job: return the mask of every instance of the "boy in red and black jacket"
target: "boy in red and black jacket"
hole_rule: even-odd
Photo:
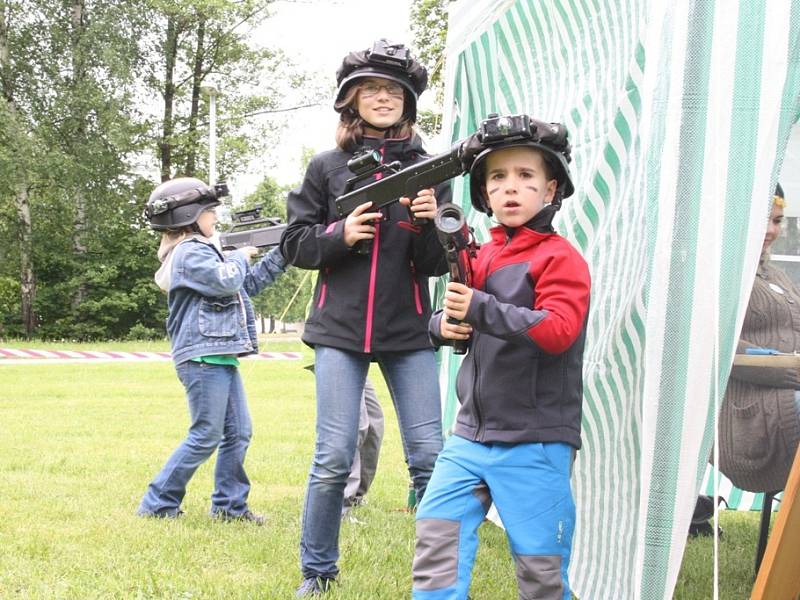
[[[563,198],[574,192],[568,168],[569,146],[563,126],[532,121],[531,137],[490,144],[476,156],[471,168],[471,200],[476,209],[494,216],[500,225],[491,230],[491,240],[482,246],[472,264],[474,288],[449,282],[442,310],[432,315],[429,331],[436,345],[469,339],[469,351],[457,375],[457,393],[461,405],[454,432],[438,459],[425,496],[417,512],[417,538],[413,572],[413,597],[418,600],[466,599],[477,545],[477,529],[493,501],[505,526],[515,560],[520,598],[571,599],[567,575],[575,513],[569,477],[575,452],[580,446],[583,353],[590,292],[588,265],[571,244],[553,231],[551,221]]]

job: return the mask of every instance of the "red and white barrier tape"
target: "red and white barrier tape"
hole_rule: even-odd
[[[84,360],[166,361],[171,359],[171,354],[167,352],[157,352],[139,351],[135,352],[113,351],[98,351],[84,350],[80,351],[64,350],[49,350],[0,348],[0,363],[8,359],[24,359],[73,360],[77,359]],[[274,360],[299,360],[303,354],[299,352],[262,352],[255,355],[250,355],[242,358],[249,359]]]

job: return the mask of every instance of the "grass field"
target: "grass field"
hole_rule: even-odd
[[[253,484],[250,500],[253,510],[269,516],[267,527],[211,521],[207,514],[212,482],[212,464],[203,465],[191,482],[184,505],[186,516],[174,522],[138,518],[133,514],[148,482],[184,435],[188,418],[183,393],[170,363],[136,363],[0,365],[0,488],[4,493],[0,508],[0,598],[263,598],[291,598],[299,579],[297,551],[301,505],[314,439],[314,377],[301,367],[311,362],[311,353],[295,340],[285,338],[267,342],[265,350],[303,350],[304,361],[243,361],[242,368],[255,430],[246,465]],[[387,429],[378,475],[365,505],[354,513],[361,523],[344,523],[342,533],[341,583],[330,599],[397,599],[409,597],[414,518],[403,510],[408,482],[396,424],[381,377],[375,375],[379,395],[387,410]],[[726,513],[724,517],[725,538],[721,543],[721,598],[735,600],[749,597],[758,515]],[[473,600],[516,599],[512,564],[502,530],[484,524],[471,593]],[[674,598],[711,599],[711,540],[690,541]],[[165,350],[165,343],[92,344],[86,349]],[[0,347],[51,347],[55,345],[0,342]]]

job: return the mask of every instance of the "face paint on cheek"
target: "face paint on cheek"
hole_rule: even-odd
[[[491,189],[488,189],[487,187],[487,192],[490,196],[491,195],[497,192],[500,188],[499,187],[495,187]]]
[[[534,192],[534,193],[538,193],[539,191],[539,189],[537,187],[533,186],[524,186],[524,189],[530,190]]]

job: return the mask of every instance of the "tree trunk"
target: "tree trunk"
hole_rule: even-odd
[[[36,320],[34,310],[34,304],[36,292],[32,255],[32,227],[28,191],[26,185],[20,185],[16,195],[16,207],[19,220],[20,267],[21,317],[26,337],[31,337],[36,327]]]
[[[73,200],[75,204],[75,211],[73,229],[73,251],[76,257],[78,266],[77,271],[78,285],[71,301],[71,307],[74,313],[82,305],[88,294],[88,285],[85,279],[85,273],[84,264],[88,249],[85,243],[85,239],[88,227],[87,222],[87,202],[83,184],[79,183],[73,191]],[[85,69],[82,42],[85,32],[85,5],[84,0],[73,0],[72,9],[72,38],[71,42],[72,60],[72,80],[73,92],[77,95],[83,87],[85,76]],[[85,118],[83,102],[77,102],[78,109],[74,115],[76,122],[71,153],[78,159],[81,153],[82,143],[86,136]]]
[[[17,189],[14,198],[18,219],[18,237],[20,245],[20,279],[21,301],[21,318],[26,336],[31,337],[36,327],[34,308],[36,292],[32,255],[32,227],[27,182],[27,173],[24,166],[19,166],[15,171],[17,182],[10,187]],[[13,81],[10,71],[8,35],[8,21],[9,17],[5,0],[0,0],[0,76],[2,80],[2,90],[3,98],[13,121],[17,115],[17,109],[14,97]],[[25,136],[25,132],[21,131],[17,135]]]
[[[188,151],[186,165],[186,176],[195,176],[197,148],[199,137],[197,133],[197,125],[201,87],[203,76],[204,52],[205,54],[204,42],[206,21],[204,17],[201,17],[197,27],[197,38],[192,79],[191,111],[189,121],[189,138]]]
[[[159,144],[159,150],[161,165],[161,182],[171,179],[172,165],[172,137],[174,128],[173,117],[174,99],[175,93],[174,74],[178,43],[177,45],[178,30],[175,16],[168,16],[166,38],[164,47],[165,57],[165,78],[163,91],[164,103],[164,113],[162,129],[162,138]]]
[[[2,90],[3,96],[12,111],[14,110],[13,97],[13,83],[10,71],[8,39],[8,12],[5,0],[0,0],[0,76],[2,79]]]

